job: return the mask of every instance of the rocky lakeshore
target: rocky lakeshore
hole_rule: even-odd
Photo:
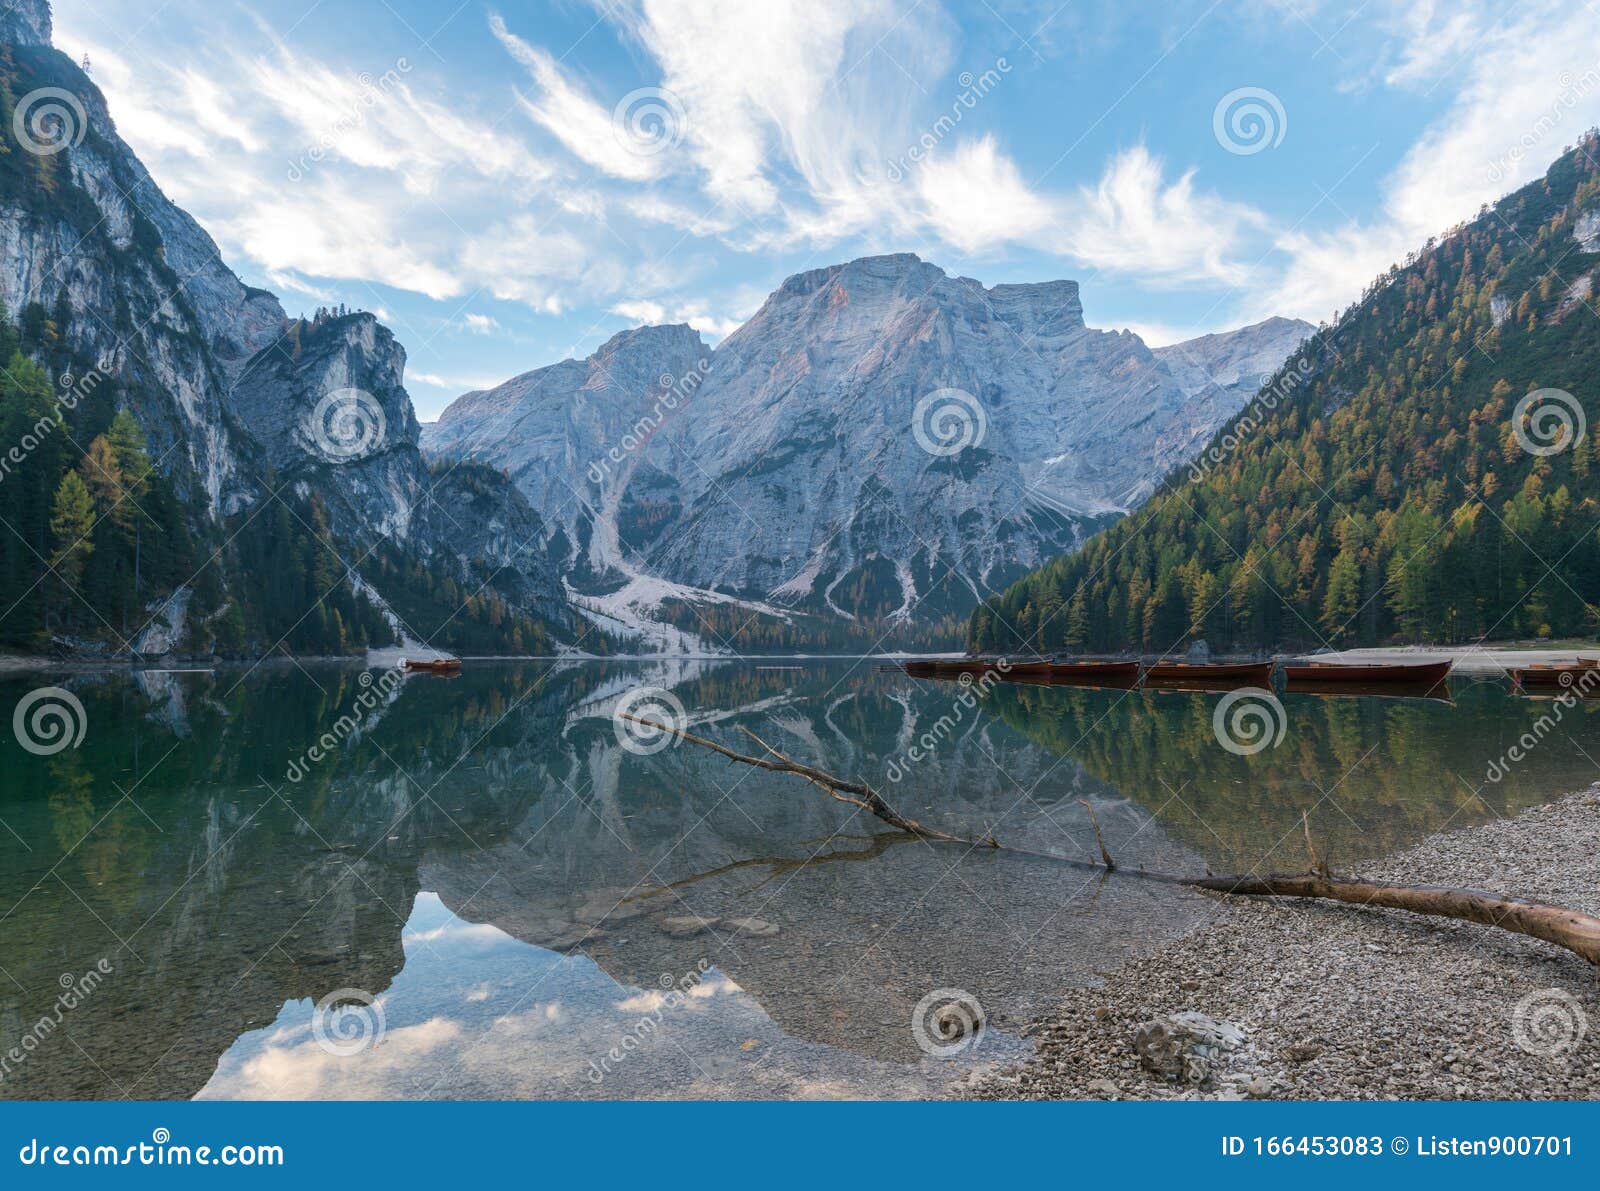
[[[1291,900],[1262,901],[1216,896],[1214,919],[1193,934],[1105,976],[1103,986],[1070,990],[1056,1010],[1028,1028],[1040,1051],[1024,1065],[976,1075],[950,1090],[962,1099],[1592,1099],[1600,1097],[1600,981],[1593,966],[1565,950],[1511,932],[1395,911]],[[1600,782],[1590,789],[1488,826],[1444,833],[1362,869],[1361,875],[1407,883],[1471,886],[1600,913]],[[1188,1056],[1188,1077],[1162,1078],[1151,1067]]]

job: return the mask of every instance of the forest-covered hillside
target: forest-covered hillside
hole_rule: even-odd
[[[1378,278],[1360,300],[1305,344],[1190,467],[1173,474],[1144,508],[980,606],[969,623],[969,645],[976,650],[1171,650],[1196,637],[1232,650],[1552,636],[1593,630],[1600,598],[1600,451],[1590,427],[1600,410],[1600,322],[1593,284],[1600,261],[1600,148],[1592,131],[1546,174]]]

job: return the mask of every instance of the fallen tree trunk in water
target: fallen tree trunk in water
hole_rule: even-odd
[[[1555,943],[1600,967],[1600,918],[1560,906],[1485,891],[1444,886],[1414,886],[1311,873],[1302,874],[1184,879],[1186,885],[1229,894],[1324,899],[1359,905],[1405,910],[1420,914],[1452,918],[1505,929]]]
[[[740,728],[767,753],[766,758],[743,754],[678,728],[619,712],[620,717],[707,748],[736,762],[801,777],[835,799],[865,810],[897,829],[934,843],[953,843],[1014,853],[1104,872],[1233,895],[1331,900],[1354,905],[1394,909],[1472,922],[1534,937],[1569,950],[1600,967],[1600,918],[1568,908],[1485,891],[1444,886],[1417,886],[1333,876],[1317,857],[1305,825],[1315,871],[1299,874],[1286,874],[1189,877],[1120,867],[1114,862],[1090,810],[1101,859],[1080,859],[1003,845],[990,833],[981,838],[962,837],[929,827],[898,813],[866,783],[847,781],[790,758],[748,730]]]

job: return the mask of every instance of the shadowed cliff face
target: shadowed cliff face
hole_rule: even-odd
[[[834,771],[869,779],[904,811],[941,828],[1080,857],[1095,853],[1088,799],[1120,864],[1177,872],[1299,867],[1301,811],[1336,861],[1390,851],[1441,827],[1509,813],[1588,780],[1594,717],[1574,717],[1480,801],[1462,806],[1459,774],[1478,774],[1542,709],[1494,687],[1471,688],[1457,704],[1285,696],[1286,734],[1278,747],[1244,758],[1220,748],[1211,728],[1214,695],[1001,686],[953,721],[957,687],[833,663],[780,671],[717,663],[474,666],[459,679],[366,683],[354,668],[282,665],[208,673],[60,676],[86,710],[84,742],[48,758],[15,752],[0,799],[0,1027],[0,1055],[55,1011],[63,976],[80,977],[105,959],[113,971],[20,1062],[0,1067],[0,1096],[421,1095],[923,1094],[957,1069],[928,1060],[909,1025],[914,1007],[934,989],[959,988],[982,1003],[996,1041],[973,1060],[1016,1053],[1019,1025],[1073,985],[1185,929],[1205,903],[1162,886],[1027,859],[908,841],[802,784],[679,746],[646,756],[622,746],[611,713],[641,682],[672,689],[696,730],[738,748],[743,728]],[[640,1019],[639,999],[703,965],[715,982],[676,1027],[681,1043],[596,1084],[587,1067]],[[313,1004],[343,988],[380,998],[390,1038],[379,1050],[339,1060],[313,1041]],[[0,683],[0,706],[13,706],[38,680],[20,676]],[[907,756],[930,733],[927,760]],[[1386,766],[1358,764],[1376,748]],[[1322,794],[1342,774],[1334,806]]]
[[[122,138],[98,88],[80,68],[51,47],[48,4],[9,4],[0,16],[0,73],[20,111],[38,94],[68,95],[50,128],[65,142],[40,153],[18,140],[10,121],[2,130],[8,160],[0,177],[0,298],[13,321],[30,309],[65,313],[49,365],[59,382],[110,406],[131,409],[149,439],[150,454],[186,506],[194,537],[221,547],[242,520],[261,510],[286,479],[328,505],[335,549],[358,570],[374,541],[386,541],[403,556],[478,590],[490,578],[484,560],[511,570],[489,586],[519,611],[535,614],[560,636],[572,635],[571,611],[542,550],[543,528],[511,486],[476,485],[479,504],[493,497],[487,528],[462,531],[437,514],[458,496],[447,488],[432,509],[418,513],[436,485],[416,450],[417,424],[403,381],[405,352],[369,313],[291,321],[273,294],[247,286],[227,267],[210,235],[166,197]],[[510,527],[529,530],[518,542],[501,541],[497,552],[474,553]],[[382,573],[355,579],[397,603]],[[238,561],[219,548],[216,569],[236,579]]]
[[[569,568],[581,582],[604,583],[607,560],[585,546],[597,523],[612,525],[633,564],[669,581],[810,610],[857,616],[936,616],[969,610],[979,596],[1079,542],[1085,531],[1141,501],[1164,472],[1187,459],[1311,328],[1281,319],[1153,352],[1134,334],[1096,331],[1085,326],[1076,282],[986,287],[904,254],[869,258],[793,276],[712,353],[685,327],[648,327],[620,334],[586,362],[568,361],[458,399],[424,435],[428,451],[485,459],[505,468],[540,506],[562,507]],[[661,394],[692,375],[687,398],[662,410]]]

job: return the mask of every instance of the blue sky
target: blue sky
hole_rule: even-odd
[[[1136,329],[1155,345],[1280,314],[1327,318],[1388,263],[1533,176],[1600,116],[1600,5],[1588,0],[1355,0],[1168,0],[975,0],[561,0],[485,3],[480,0],[173,0],[152,12],[148,0],[56,0],[56,45],[89,61],[122,131],[169,194],[205,224],[239,274],[278,293],[291,313],[335,302],[379,312],[409,351],[407,385],[424,420],[460,393],[593,348],[631,324],[691,321],[712,342],[739,324],[786,275],[870,253],[905,250],[984,283],[1076,278],[1091,326]]]

